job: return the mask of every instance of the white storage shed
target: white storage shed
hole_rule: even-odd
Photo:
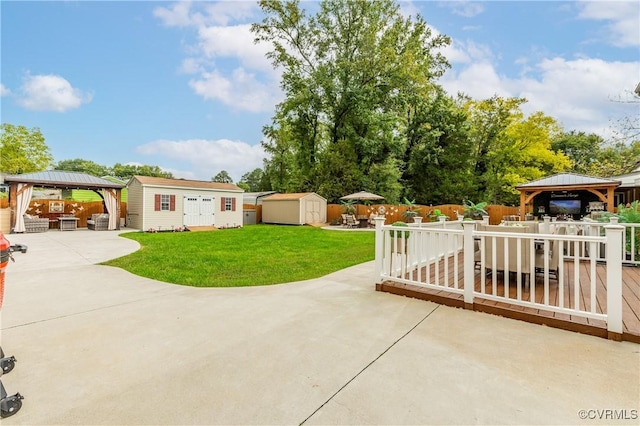
[[[243,222],[242,204],[244,191],[234,184],[180,179],[171,179],[143,176],[133,176],[128,183],[127,212],[127,227],[143,230],[165,230],[182,227],[215,227],[219,228],[238,227],[242,226]]]

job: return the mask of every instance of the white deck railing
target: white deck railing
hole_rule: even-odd
[[[624,227],[614,223],[605,226],[588,224],[593,229],[580,235],[570,233],[565,235],[551,234],[548,221],[541,225],[541,233],[517,233],[477,231],[474,221],[441,222],[411,225],[407,227],[384,225],[384,219],[376,219],[376,244],[375,272],[377,283],[388,280],[463,295],[466,304],[474,304],[474,299],[479,298],[553,312],[606,321],[609,332],[622,334],[622,259],[624,250],[607,250],[608,247],[624,247]],[[560,247],[557,274],[550,273],[551,247]],[[496,265],[501,261],[508,266],[510,261],[515,262],[513,279],[508,272],[498,275]],[[600,283],[595,269],[598,262],[606,262],[606,282]],[[606,293],[606,305],[597,301],[598,288]],[[541,255],[544,262],[536,269],[536,254]],[[476,274],[480,275],[480,286],[476,289]],[[504,258],[499,260],[496,255],[501,251]],[[536,275],[542,278],[534,285]],[[495,248],[503,243],[503,250]],[[487,253],[487,247],[491,247],[491,252]]]

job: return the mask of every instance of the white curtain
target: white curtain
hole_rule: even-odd
[[[108,230],[116,230],[119,219],[117,209],[117,200],[116,195],[114,190],[108,189],[104,189],[104,197],[105,205],[109,214],[109,219]]]
[[[29,184],[19,183],[17,187],[17,196],[16,203],[17,207],[16,214],[16,220],[14,230],[15,233],[22,232],[26,230],[23,216],[26,212],[29,207],[32,195],[33,189],[33,185]]]

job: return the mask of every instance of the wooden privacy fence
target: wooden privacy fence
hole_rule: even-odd
[[[368,216],[372,213],[377,213],[380,206],[385,207],[385,224],[391,224],[397,221],[403,221],[408,222],[413,222],[402,215],[409,207],[402,205],[378,204],[365,205],[363,204],[355,204],[356,215]],[[439,209],[441,213],[447,215],[450,220],[457,220],[457,213],[462,214],[464,210],[463,205],[446,204],[448,205],[428,206],[418,205],[416,208],[420,210],[420,214],[423,218],[430,212]],[[498,205],[490,205],[484,208],[489,214],[489,224],[498,224],[502,221],[503,216],[512,215],[517,215],[519,208],[517,207]],[[342,208],[343,206],[339,204],[327,204],[327,221],[330,223],[336,223],[341,220]]]
[[[78,218],[77,226],[82,228],[87,226],[87,221],[93,214],[106,213],[103,202],[99,201],[87,202],[82,202],[70,200],[61,200],[40,199],[36,200],[31,200],[29,207],[26,213],[53,220],[63,215],[71,215]],[[0,199],[0,209],[2,209],[2,216],[8,218],[10,213],[7,199]],[[121,204],[121,219],[126,218],[127,204],[123,202]]]

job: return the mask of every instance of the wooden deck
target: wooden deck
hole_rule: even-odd
[[[606,338],[610,337],[603,321],[515,305],[476,297],[472,306],[467,308],[511,318]],[[622,340],[640,343],[640,267],[622,267],[623,290],[623,329]],[[377,285],[376,290],[426,300],[445,305],[465,308],[463,295],[449,292],[445,290],[436,290],[420,286],[401,283],[389,280]],[[606,312],[606,267],[599,263],[596,267],[597,280],[596,291],[597,313]],[[589,304],[590,294],[590,268],[588,262],[580,262],[580,283],[579,302],[582,307]],[[564,306],[572,307],[574,303],[573,288],[573,262],[567,262],[564,271]],[[549,303],[556,306],[560,302],[557,281],[552,279],[549,284]],[[535,285],[534,293],[536,302],[542,302],[544,295],[544,283],[542,277],[538,276]],[[517,299],[515,280],[512,275],[509,287],[509,298]],[[497,283],[497,294],[504,295],[503,275],[499,273]],[[476,269],[475,276],[475,290],[479,292],[481,288],[481,273]],[[486,276],[485,293],[492,294],[492,276]],[[530,300],[530,286],[523,286],[521,296],[522,300]],[[458,286],[461,290],[464,287],[462,265],[459,265],[459,277]],[[435,265],[431,265],[430,275],[434,276]],[[441,271],[444,266],[442,259],[439,267]],[[451,258],[448,268],[453,269]]]

